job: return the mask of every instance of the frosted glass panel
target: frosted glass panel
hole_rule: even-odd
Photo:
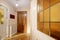
[[[49,22],[45,22],[44,25],[43,33],[44,31],[44,33],[49,35]]]
[[[49,22],[49,8],[45,10],[44,11],[44,22]]]
[[[42,32],[48,35],[50,35],[54,38],[58,40],[60,40],[60,0],[38,0],[39,3],[37,3],[41,5],[39,6],[44,8],[42,9],[44,10],[40,10],[39,14],[38,12],[38,19],[37,22],[38,20],[38,25],[37,29]]]
[[[38,15],[37,14],[38,18],[37,21],[38,19],[37,23],[38,21],[38,25],[37,29],[42,32],[43,32],[44,23],[43,22],[43,14],[44,16],[43,11],[43,0],[38,0],[38,4],[39,8]]]
[[[60,40],[60,2],[58,2],[58,3],[52,6],[51,7],[51,11],[50,9],[51,13],[51,24],[50,22],[51,26],[51,36],[57,39],[58,40]]]
[[[44,16],[43,12],[40,12],[39,17],[40,17],[39,20],[41,22],[43,22],[43,17],[44,19],[43,14]]]
[[[49,35],[49,9],[47,9],[49,6],[49,0],[38,0],[38,5],[40,5],[40,13],[39,11],[37,17],[38,15],[38,25],[37,29],[42,32]]]
[[[56,4],[55,5],[51,7],[51,22],[55,21],[53,22],[59,22],[60,20],[60,3]]]

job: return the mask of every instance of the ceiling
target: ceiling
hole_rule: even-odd
[[[25,8],[26,9],[30,7],[30,0],[6,0],[17,9],[24,9]],[[16,4],[18,4],[17,8],[16,5]]]

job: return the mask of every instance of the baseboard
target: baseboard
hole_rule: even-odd
[[[15,33],[11,34],[10,37],[11,37],[17,33],[16,31]]]
[[[7,36],[3,37],[2,36],[1,40],[4,40],[6,37]]]
[[[16,31],[15,33],[11,34],[10,37],[11,37],[17,33]],[[1,40],[3,40],[8,36],[4,36],[6,37],[1,38]]]

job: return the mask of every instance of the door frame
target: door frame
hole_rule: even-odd
[[[26,13],[22,13],[25,14],[26,14],[26,32],[23,33],[27,33],[27,17],[27,11],[17,11],[17,27],[18,27],[18,17],[19,13],[18,12],[26,12]],[[17,34],[18,32],[18,28],[17,29]]]

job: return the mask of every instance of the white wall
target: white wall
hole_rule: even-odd
[[[13,15],[15,15],[15,19],[10,19],[10,36],[15,34],[16,32],[17,34],[17,13],[15,12],[13,12]],[[11,14],[12,14],[12,13],[11,12]]]
[[[0,4],[2,4],[6,6],[9,10],[9,12],[5,11],[8,13],[5,13],[6,17],[4,18],[6,18],[4,22],[7,22],[3,25],[0,24],[0,30],[1,32],[0,31],[1,34],[0,35],[4,35],[2,37],[6,36],[7,34],[8,36],[8,30],[10,29],[6,29],[10,26],[11,26],[11,34],[13,34],[17,32],[17,27],[16,29],[17,25],[17,14],[14,8],[14,7],[11,6],[8,2],[4,0],[0,0]],[[15,15],[15,19],[10,19],[9,15],[10,17],[10,13],[11,14]],[[1,33],[2,32],[3,30],[4,34]]]
[[[54,40],[54,39],[47,35],[37,30],[37,0],[31,0],[31,4],[29,17],[30,19],[29,18],[30,22],[29,20],[30,24],[29,24],[31,28],[31,40]]]

